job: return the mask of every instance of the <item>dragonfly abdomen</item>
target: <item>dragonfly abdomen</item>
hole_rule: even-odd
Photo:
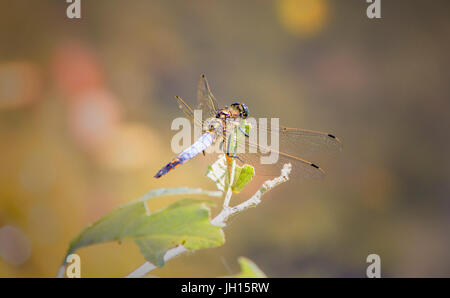
[[[206,132],[192,145],[186,149],[182,152],[175,158],[169,163],[158,171],[154,177],[158,178],[164,175],[173,169],[182,164],[193,158],[201,152],[210,146],[211,146],[214,140],[214,135],[210,132]]]

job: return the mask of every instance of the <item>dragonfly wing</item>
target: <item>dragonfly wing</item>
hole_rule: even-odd
[[[207,80],[205,75],[202,74],[198,83],[197,97],[198,103],[198,109],[202,110],[203,114],[202,115],[204,118],[209,117],[215,117],[216,113],[218,109],[218,105],[216,100],[210,89],[209,84]]]
[[[192,122],[196,122],[194,124],[199,127],[202,128],[202,123],[200,119],[195,119],[194,116],[194,112],[190,106],[180,97],[179,96],[175,96],[175,98],[177,102],[179,107],[183,112],[187,118],[189,118]]]
[[[254,166],[257,175],[268,176],[278,176],[284,164],[291,163],[292,166],[291,177],[313,178],[314,179],[323,178],[325,174],[324,170],[317,165],[311,162],[296,156],[267,147],[260,146],[247,140],[245,153],[241,153],[237,154],[239,160],[244,163]],[[262,157],[268,158],[270,155],[279,157],[270,164],[262,164]],[[258,153],[248,153],[256,151]],[[255,151],[248,151],[252,149]]]
[[[339,138],[332,134],[323,132],[296,128],[280,127],[279,133],[282,138],[287,138],[301,142],[318,147],[323,147],[335,151],[342,151],[342,143]]]
[[[192,109],[181,97],[177,96],[173,97],[175,98],[177,102],[179,107],[188,118],[192,120],[194,119],[194,114]]]
[[[339,138],[332,134],[318,131],[296,128],[290,128],[281,126],[278,130],[274,131],[269,128],[265,129],[259,126],[259,136],[261,136],[261,132],[267,133],[267,139],[278,138],[279,140],[279,144],[281,151],[296,155],[300,153],[304,153],[322,149],[333,152],[340,151],[342,150],[342,143]]]
[[[297,157],[292,156],[284,153],[279,153],[278,159],[276,163],[272,164],[261,164],[261,153],[241,153],[237,155],[239,159],[242,163],[252,165],[255,169],[256,175],[263,176],[279,176],[284,165],[284,164],[291,163],[292,167],[290,177],[295,178],[304,178],[319,179],[325,177],[325,172],[319,166],[315,164]]]

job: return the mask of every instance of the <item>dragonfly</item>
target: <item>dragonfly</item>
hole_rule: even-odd
[[[178,106],[190,120],[202,130],[201,136],[190,146],[179,154],[157,172],[154,178],[159,178],[202,153],[205,155],[205,150],[217,143],[230,163],[234,158],[241,163],[256,166],[258,174],[268,176],[277,175],[284,164],[291,163],[292,167],[290,177],[321,178],[325,175],[324,170],[316,164],[299,157],[296,151],[301,145],[305,145],[313,149],[320,148],[330,151],[342,151],[342,142],[334,134],[318,131],[280,126],[275,129],[259,127],[259,132],[263,131],[269,136],[278,138],[280,150],[259,144],[254,141],[250,140],[249,133],[241,124],[249,117],[249,108],[243,103],[235,102],[220,109],[217,101],[212,92],[206,76],[201,74],[197,90],[197,109],[202,111],[202,115],[207,117],[205,121],[196,118],[193,110],[180,96],[175,96]],[[236,137],[236,133],[244,137],[246,148],[253,148],[247,152],[238,152],[234,149],[230,149],[230,145]],[[272,164],[261,164],[261,157],[273,153],[278,156],[277,162]]]

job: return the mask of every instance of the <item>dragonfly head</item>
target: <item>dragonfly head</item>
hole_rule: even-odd
[[[237,102],[231,104],[231,106],[239,111],[240,115],[243,119],[246,119],[248,116],[249,112],[248,108],[245,104]]]

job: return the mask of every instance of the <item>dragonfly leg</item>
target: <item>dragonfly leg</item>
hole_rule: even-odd
[[[239,130],[247,137],[249,137],[249,134],[246,133],[243,128],[239,126]]]

